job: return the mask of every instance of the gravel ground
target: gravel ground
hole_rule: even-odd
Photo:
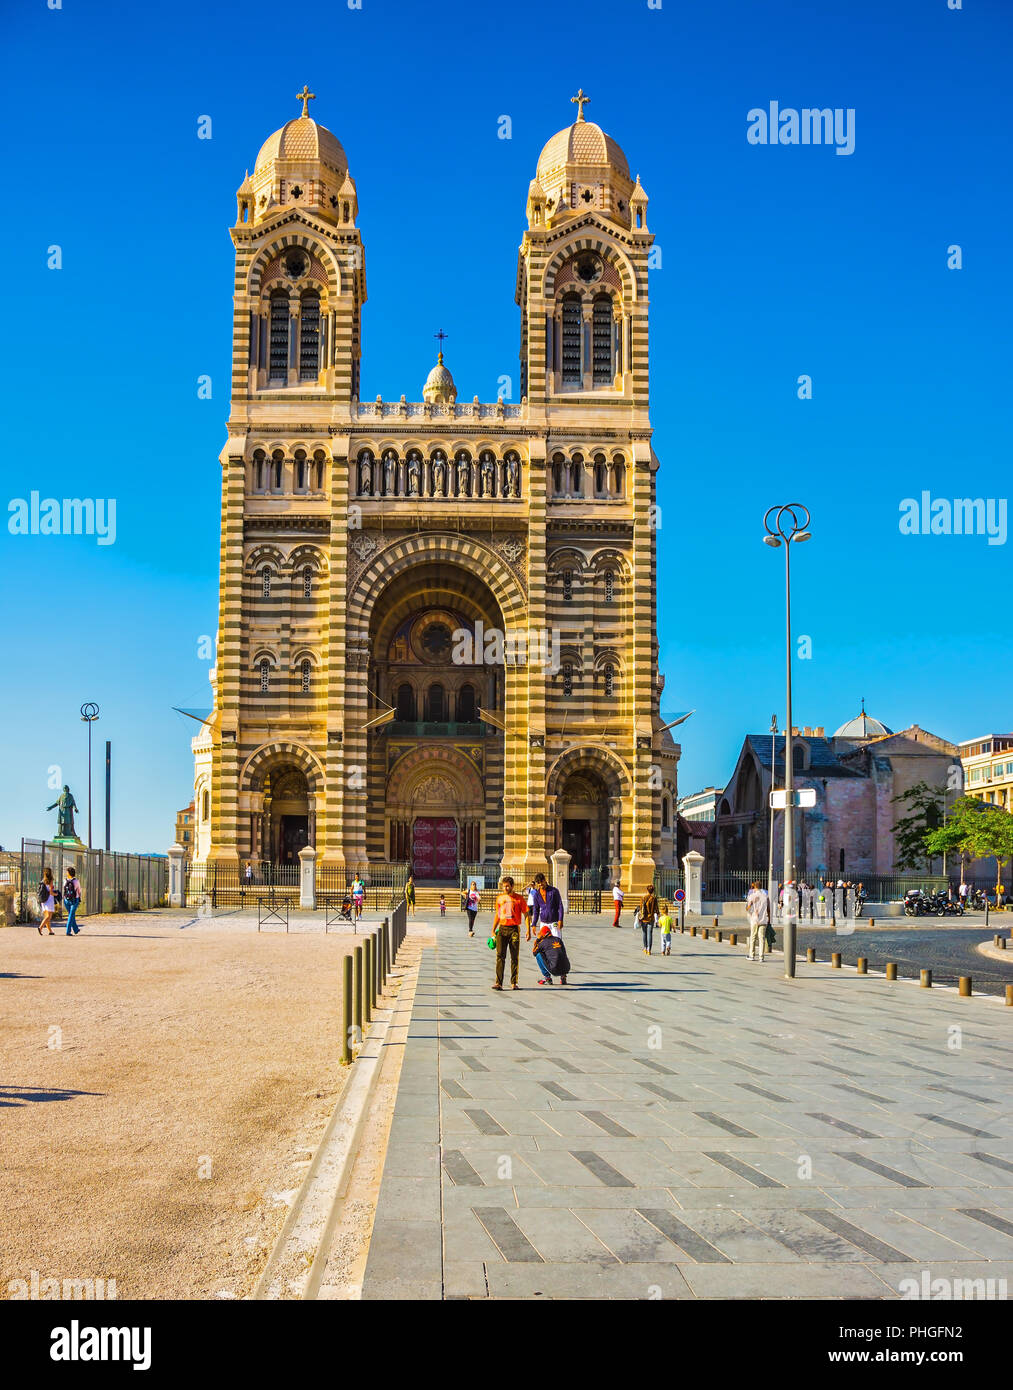
[[[12,1278],[115,1279],[118,1298],[241,1298],[252,1289],[342,1088],[340,996],[341,959],[355,938],[324,931],[321,916],[298,931],[257,934],[255,917],[193,921],[192,913],[166,912],[83,918],[80,937],[39,937],[34,927],[0,931],[0,1099],[3,1159],[0,1174],[0,1297],[8,1297]]]

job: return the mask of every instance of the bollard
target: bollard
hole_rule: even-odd
[[[343,1064],[350,1064],[353,1059],[352,1054],[351,1040],[353,1024],[352,1019],[352,998],[353,994],[352,979],[352,957],[348,954],[343,960],[343,1033],[342,1060]]]
[[[869,927],[875,927],[875,918],[871,917],[868,919]]]
[[[371,939],[369,935],[365,935],[363,945],[363,1021],[366,1026],[371,1022],[372,1010],[372,992],[371,988],[372,976],[371,953]]]
[[[363,949],[361,945],[356,945],[354,955],[354,1021],[356,1029],[356,1040],[361,1045],[363,1033]]]
[[[380,931],[380,976],[381,990],[385,987],[388,973],[388,918],[384,917]]]
[[[719,920],[718,916],[714,916],[712,921],[712,925],[715,930],[718,926]]]
[[[842,961],[841,953],[832,953],[831,958],[831,962],[832,968],[839,969],[841,968],[841,959]]]
[[[859,957],[857,961],[857,973],[863,975],[867,974],[867,967],[868,963],[867,958]]]
[[[959,995],[963,997],[972,997],[972,977],[966,977],[959,977],[959,985],[958,987]]]
[[[999,945],[1001,949],[1007,949],[1007,938],[1003,937],[1000,937]]]
[[[721,930],[718,930],[716,934],[716,940],[721,943],[723,939],[723,934]]]
[[[889,981],[896,981],[897,977],[897,964],[889,961],[886,965],[886,979]]]
[[[372,1003],[374,1008],[378,1007],[380,996],[380,967],[379,963],[380,941],[379,931],[376,929],[371,933],[372,941]]]
[[[695,925],[691,926],[690,933],[693,938],[697,935],[697,929]]]
[[[932,988],[932,971],[929,969],[922,969],[920,973],[920,987],[925,988]]]
[[[704,940],[709,940],[710,936],[710,931],[708,928],[704,928],[702,934]]]
[[[807,963],[815,963],[817,958],[815,948],[811,947],[807,948],[806,957]]]
[[[1005,1001],[1007,1006],[1013,1006],[1013,984],[1007,984],[1005,991]]]
[[[737,933],[731,933],[729,939],[729,944],[735,947],[738,943]]]
[[[993,946],[998,947],[1001,939],[999,934],[994,934],[993,939]]]

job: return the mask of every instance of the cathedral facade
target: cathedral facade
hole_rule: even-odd
[[[290,863],[308,843],[324,864],[410,863],[418,880],[452,881],[462,865],[493,864],[526,880],[561,846],[577,866],[642,886],[672,849],[679,750],[660,719],[656,629],[656,470],[648,406],[648,201],[617,143],[584,116],[581,92],[575,121],[544,145],[528,194],[514,289],[520,312],[520,401],[462,401],[441,352],[417,400],[360,399],[360,346],[367,277],[356,190],[340,141],[308,114],[305,88],[302,113],[268,138],[238,192],[231,411],[222,465],[220,613],[213,712],[194,742],[197,861]]]

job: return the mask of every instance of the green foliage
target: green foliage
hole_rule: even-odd
[[[997,864],[997,886],[1001,879],[1002,864],[1013,858],[1013,814],[1000,807],[966,795],[955,803],[948,817],[946,826],[931,832],[925,838],[926,849],[933,854],[958,850],[961,854],[981,859],[995,857]]]
[[[895,821],[893,828],[897,848],[896,865],[899,869],[930,869],[933,855],[942,851],[930,851],[927,845],[927,837],[938,830],[942,822],[945,791],[943,787],[933,788],[921,780],[907,791],[892,798],[892,803],[899,803],[909,812]]]

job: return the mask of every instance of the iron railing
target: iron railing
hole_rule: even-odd
[[[54,881],[62,890],[66,869],[72,867],[81,885],[82,898],[79,910],[81,916],[106,912],[137,911],[166,906],[168,899],[168,861],[166,856],[151,856],[58,845],[51,842],[22,838],[20,853],[5,852],[0,869],[14,889],[14,909],[19,922],[29,922],[41,918],[37,890],[45,868],[52,868]]]

